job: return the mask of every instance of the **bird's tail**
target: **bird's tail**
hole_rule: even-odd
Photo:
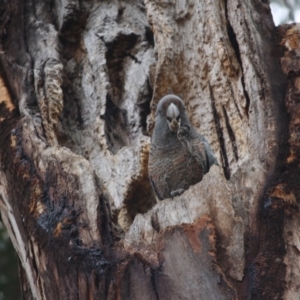
[[[208,142],[205,141],[205,145],[206,151],[208,170],[210,169],[210,168],[213,164],[217,166],[220,166],[215,156],[208,143]]]

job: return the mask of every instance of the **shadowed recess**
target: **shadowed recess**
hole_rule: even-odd
[[[105,121],[105,134],[109,150],[113,153],[117,153],[119,149],[120,149],[128,144],[128,137],[129,133],[128,126],[127,111],[116,106],[109,94],[107,94],[106,99],[106,109],[104,117]]]
[[[112,42],[106,42],[103,37],[98,37],[105,43],[106,49],[105,57],[107,64],[108,76],[110,84],[108,90],[109,92],[106,97],[106,110],[104,118],[105,120],[105,133],[109,149],[113,154],[117,153],[119,149],[129,144],[130,137],[128,125],[127,111],[125,109],[121,109],[123,98],[123,91],[125,79],[125,64],[128,58],[136,63],[140,63],[134,54],[134,48],[137,42],[138,38],[137,34],[132,33],[127,35],[123,34],[119,34]]]
[[[147,116],[151,113],[151,109],[150,105],[153,94],[153,90],[150,84],[149,77],[142,88],[141,88],[138,96],[137,105],[139,109],[139,114],[140,120],[139,125],[142,129],[142,133],[145,135],[149,135],[148,131],[147,130]]]
[[[145,213],[149,210],[154,206],[156,202],[148,176],[143,177],[138,179],[132,182],[130,186],[125,199],[124,202],[126,209],[129,223],[132,223],[135,217],[139,213]]]
[[[136,34],[132,33],[128,35],[123,34],[119,34],[112,42],[107,42],[101,37],[107,49],[105,55],[106,60],[107,64],[108,74],[110,84],[110,88],[109,88],[112,99],[117,105],[121,101],[123,92],[125,71],[124,70],[124,64],[127,57],[128,57],[136,62],[138,62],[134,55],[134,48],[137,42],[138,38]]]
[[[82,32],[86,25],[86,22],[89,16],[89,12],[80,1],[76,2],[71,1],[64,7],[65,11],[64,18],[59,31],[60,32],[61,42],[66,42],[72,44],[78,44],[80,41]],[[56,21],[58,17],[57,14],[59,14],[62,7],[58,7],[52,10],[56,15]]]

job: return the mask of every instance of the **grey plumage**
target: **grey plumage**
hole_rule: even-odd
[[[218,163],[206,139],[193,128],[185,112],[183,101],[178,97],[174,95],[167,95],[159,101],[156,111],[156,121],[151,143],[149,162],[149,177],[153,188],[157,196],[161,200],[178,195],[182,193],[192,185],[202,180],[203,175],[207,173],[212,165]]]

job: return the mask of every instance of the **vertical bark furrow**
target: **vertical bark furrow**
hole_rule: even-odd
[[[226,127],[228,132],[231,143],[232,149],[233,152],[236,160],[238,160],[238,150],[237,148],[235,135],[233,130],[230,124],[230,122],[226,111],[224,107],[223,108],[223,112],[225,120]]]
[[[246,100],[245,107],[245,111],[247,118],[249,113],[250,99],[249,95],[245,87],[245,82],[243,66],[239,46],[236,35],[228,17],[228,1],[226,0],[225,3],[226,20],[227,24],[227,31],[228,37],[235,54],[240,66],[242,74],[241,75],[241,82],[243,90],[244,95]]]
[[[226,152],[225,143],[218,114],[215,106],[215,101],[213,92],[211,87],[209,85],[211,101],[212,106],[212,110],[214,118],[217,134],[219,141],[220,148],[220,152],[222,160],[223,171],[226,179],[229,180],[230,178],[230,169],[228,161],[227,153]]]
[[[150,274],[151,278],[151,282],[156,298],[156,300],[159,300],[159,296],[156,285],[155,278],[156,278],[155,273],[156,273],[155,270],[151,269],[151,276]]]

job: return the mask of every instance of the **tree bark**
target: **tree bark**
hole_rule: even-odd
[[[0,212],[22,264],[22,287],[25,299],[48,299],[297,299],[300,272],[298,220],[299,184],[299,110],[297,101],[299,92],[299,30],[297,25],[286,25],[276,30],[267,1],[252,0],[198,1],[193,0],[97,1],[0,0],[1,73],[0,90]],[[217,157],[221,167],[213,166],[203,179],[180,196],[157,203],[149,182],[147,169],[151,133],[153,128],[155,107],[161,97],[171,92],[182,97],[191,122],[209,142]]]

